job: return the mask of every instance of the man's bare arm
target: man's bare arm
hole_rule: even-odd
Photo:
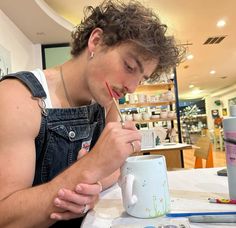
[[[47,227],[54,222],[50,218],[50,213],[62,210],[53,206],[53,202],[60,188],[74,189],[78,183],[86,183],[90,184],[95,183],[118,169],[129,154],[132,153],[129,142],[142,139],[136,131],[132,130],[133,127],[131,123],[127,123],[127,129],[122,129],[119,123],[109,123],[106,127],[92,151],[55,178],[46,184],[34,187],[32,185],[35,169],[35,154],[34,141],[38,133],[41,120],[41,111],[38,106],[37,101],[32,99],[30,92],[21,83],[16,80],[7,80],[0,83],[0,148],[0,215],[1,213],[0,227]]]

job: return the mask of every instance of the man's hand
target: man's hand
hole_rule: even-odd
[[[66,189],[60,189],[58,192],[57,196],[54,200],[54,205],[60,208],[64,211],[61,212],[53,213],[50,216],[51,219],[58,220],[68,220],[76,218],[83,217],[88,210],[93,208],[98,199],[100,191],[101,193],[102,187],[99,183],[98,183],[92,185],[86,184],[79,184],[76,186],[74,191],[73,191]],[[77,159],[80,160],[79,159],[87,154],[86,150],[82,148],[79,152],[78,155]]]
[[[88,175],[89,178],[94,179],[94,182],[100,180],[109,175],[122,166],[125,161],[127,157],[133,153],[141,151],[141,135],[135,126],[135,123],[131,121],[126,121],[123,125],[119,122],[111,122],[107,123],[107,124],[98,140],[86,158],[90,158],[88,163],[93,167],[96,167],[96,172],[93,172]]]
[[[75,189],[75,191],[67,190],[69,189],[60,189],[57,196],[54,201],[54,205],[64,210],[63,212],[53,213],[50,216],[51,219],[58,220],[68,220],[76,218],[83,217],[88,210],[93,208],[97,201],[98,201],[99,193],[101,192],[101,188],[100,184],[97,183],[92,185],[84,184],[78,184]]]

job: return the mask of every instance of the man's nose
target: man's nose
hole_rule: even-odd
[[[129,83],[127,80],[127,83],[125,85],[125,89],[126,89],[128,93],[134,93],[136,89],[139,84],[139,80],[134,81],[134,80],[131,81],[130,79]]]

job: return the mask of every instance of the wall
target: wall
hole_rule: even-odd
[[[24,70],[31,70],[37,68],[42,68],[41,55],[41,45],[38,44],[36,45],[31,42],[16,26],[0,9],[0,45],[2,46],[10,52],[11,66],[11,71],[14,72]]]
[[[71,59],[71,55],[70,53],[71,47],[69,46],[60,46],[56,47],[56,45],[52,47],[45,47],[44,51],[45,53],[45,58],[46,68],[54,67],[55,66],[63,63]]]

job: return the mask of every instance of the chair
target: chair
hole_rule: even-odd
[[[210,137],[205,136],[201,136],[196,143],[196,145],[194,153],[195,159],[195,163],[194,168],[203,168],[203,161],[201,160],[205,159],[206,161],[206,168],[209,168],[214,167],[213,160],[213,146],[209,138]]]

